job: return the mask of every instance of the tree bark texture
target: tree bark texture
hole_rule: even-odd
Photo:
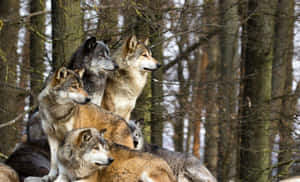
[[[247,14],[249,18],[247,19],[246,26],[243,30],[247,36],[247,40],[243,44],[245,53],[244,57],[245,65],[243,100],[242,106],[244,107],[242,116],[241,127],[240,170],[240,177],[242,181],[248,181],[265,182],[269,181],[271,149],[270,142],[270,106],[269,104],[271,97],[272,66],[274,46],[273,47],[274,27],[274,15],[276,7],[276,0],[261,0],[259,1],[248,1],[247,8]]]
[[[64,64],[65,66],[70,59],[73,53],[81,44],[84,39],[83,22],[82,11],[80,6],[81,0],[51,0],[52,4],[52,36],[53,46],[52,44],[53,52],[53,69],[56,70]]]
[[[4,23],[2,28],[0,31],[0,82],[1,86],[0,91],[1,98],[0,99],[0,124],[7,122],[15,118],[19,112],[22,112],[24,108],[19,106],[19,102],[23,102],[24,97],[22,95],[23,93],[16,89],[18,87],[17,82],[17,68],[19,57],[17,53],[17,47],[18,37],[20,26],[16,23],[12,23],[8,22]],[[0,129],[0,144],[1,142],[0,152],[6,155],[10,154],[18,141],[21,131],[21,122],[19,122],[9,126]],[[0,19],[11,19],[19,15],[19,0],[11,0],[9,1],[0,1]]]

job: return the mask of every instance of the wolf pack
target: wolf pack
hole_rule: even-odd
[[[95,37],[88,38],[73,54],[68,63],[54,71],[46,80],[43,88],[38,96],[38,109],[27,124],[26,131],[27,139],[18,144],[14,151],[5,162],[5,164],[0,164],[0,181],[15,182],[19,181],[32,182],[68,182],[72,181],[81,182],[207,182],[216,182],[216,179],[198,158],[188,153],[174,152],[146,142],[143,135],[143,120],[134,121],[130,120],[131,113],[135,107],[137,99],[146,85],[148,74],[158,69],[161,65],[152,55],[149,46],[149,39],[139,39],[133,35],[127,39],[111,54],[107,45],[101,41],[97,41]]]

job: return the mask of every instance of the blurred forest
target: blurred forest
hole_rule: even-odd
[[[124,39],[133,34],[142,37],[149,37],[153,55],[163,66],[152,74],[137,104],[131,119],[145,119],[146,125],[144,132],[148,141],[175,151],[194,153],[221,182],[234,181],[245,181],[260,182],[275,181],[289,176],[300,175],[300,109],[299,105],[300,85],[300,0],[81,0],[0,0],[0,161],[5,159],[13,150],[17,143],[25,139],[24,128],[28,119],[37,107],[37,96],[44,85],[44,81],[48,74],[69,60],[72,54],[87,37],[94,36],[108,44],[112,52]]]

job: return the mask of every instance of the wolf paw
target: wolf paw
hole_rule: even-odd
[[[40,182],[53,182],[56,178],[57,176],[48,175],[43,177],[42,176],[42,181]]]
[[[24,180],[24,182],[43,182],[43,181],[42,177],[38,177],[28,176],[30,177],[26,177]]]

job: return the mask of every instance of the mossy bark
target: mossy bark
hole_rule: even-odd
[[[73,53],[81,44],[84,39],[83,21],[82,14],[81,5],[80,7],[81,1],[79,0],[52,0],[52,37],[53,45],[52,43],[53,53],[53,66],[52,64],[54,70],[60,67],[64,64],[66,65],[70,59]]]
[[[15,118],[17,114],[23,111],[23,105],[18,103],[23,102],[24,97],[22,95],[23,93],[18,91],[17,78],[17,68],[19,57],[17,53],[17,45],[20,26],[14,22],[5,22],[2,27],[0,31],[0,82],[1,86],[0,91],[0,124],[5,123]],[[7,155],[11,153],[19,139],[21,132],[21,121],[14,124],[0,129],[0,153]],[[0,1],[0,19],[11,19],[19,15],[19,0],[12,0],[8,1]]]
[[[242,181],[248,181],[265,182],[270,181],[269,177],[270,173],[270,163],[271,151],[272,149],[270,143],[270,108],[271,90],[273,53],[274,21],[274,15],[276,7],[276,0],[261,0],[259,1],[248,1],[247,10],[247,14],[249,18],[246,23],[246,27],[242,30],[246,32],[247,38],[243,39],[244,52],[245,71],[244,80],[243,101],[242,105],[243,109],[241,125],[240,172],[240,177]]]

